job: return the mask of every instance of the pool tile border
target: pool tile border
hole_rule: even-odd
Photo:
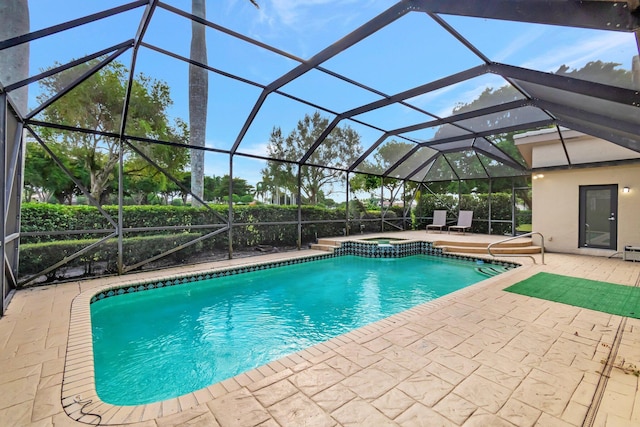
[[[209,272],[176,276],[155,281],[133,281],[115,286],[107,285],[80,293],[72,302],[70,324],[62,387],[62,405],[66,414],[74,420],[88,424],[115,425],[146,421],[176,413],[198,405],[239,389],[248,384],[291,373],[297,366],[307,364],[309,359],[357,339],[363,332],[380,330],[392,323],[423,310],[438,307],[469,289],[463,289],[360,328],[223,381],[179,397],[144,405],[130,406],[116,406],[101,401],[95,388],[90,306],[93,302],[113,296],[194,282],[210,278],[228,276],[347,255],[355,255],[369,257],[401,257],[419,254],[427,254],[462,260],[482,260],[488,264],[499,265],[509,268],[516,268],[519,264],[504,261],[444,253],[427,242],[414,241],[380,245],[376,243],[346,241],[332,253],[297,256],[286,260],[215,269]],[[481,283],[492,281],[488,279]]]
[[[172,277],[154,281],[142,281],[125,285],[110,286],[106,288],[102,289],[91,298],[90,304],[106,298],[131,293],[162,288],[190,283],[222,277],[226,277],[246,273],[309,262],[328,258],[332,256],[330,253],[326,255],[315,255],[283,261],[276,261],[254,264],[248,266],[223,268],[205,273],[190,274]]]
[[[226,268],[204,273],[192,274],[174,277],[153,281],[142,281],[125,285],[110,286],[101,290],[91,298],[90,304],[110,297],[137,292],[185,284],[205,280],[264,270],[326,259],[339,256],[352,255],[373,258],[394,258],[418,255],[428,255],[437,256],[449,259],[469,261],[473,262],[478,261],[491,265],[497,265],[509,269],[519,267],[516,263],[504,261],[443,252],[441,248],[434,248],[431,242],[419,241],[408,241],[386,244],[379,244],[374,242],[346,241],[332,253],[324,255],[316,255],[286,260],[254,264],[247,266]]]

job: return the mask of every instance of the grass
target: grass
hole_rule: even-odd
[[[521,232],[525,232],[525,233],[533,231],[532,230],[532,224],[521,224],[516,227],[516,231]]]
[[[554,274],[542,272],[536,274],[531,277],[504,289],[506,291],[547,300],[617,315],[635,318],[640,318],[640,288]]]

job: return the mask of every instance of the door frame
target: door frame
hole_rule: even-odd
[[[579,186],[579,237],[578,248],[591,248],[602,249],[617,250],[618,238],[617,240],[618,228],[618,184],[607,184],[603,185],[583,185]],[[586,194],[588,190],[609,190],[610,194],[610,212],[613,216],[614,220],[611,220],[609,229],[610,237],[608,246],[600,245],[588,245],[586,241],[586,199]]]

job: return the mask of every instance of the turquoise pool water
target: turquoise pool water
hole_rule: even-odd
[[[405,239],[396,238],[378,237],[374,237],[376,238],[371,238],[361,239],[367,241],[371,241],[383,244],[389,244],[389,242],[394,241],[392,242],[397,242],[407,240]]]
[[[194,391],[357,328],[475,283],[486,277],[475,271],[475,263],[423,255],[400,258],[371,258],[344,256],[112,297],[91,304],[96,390],[103,401],[118,405],[137,405],[179,396]]]

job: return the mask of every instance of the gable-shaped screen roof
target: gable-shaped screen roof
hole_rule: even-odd
[[[640,13],[636,2],[532,0],[403,0],[389,6],[388,2],[330,2],[301,17],[304,2],[288,2],[290,10],[280,11],[278,27],[263,24],[276,16],[276,4],[264,0],[260,10],[234,2],[207,2],[208,14],[204,18],[191,14],[191,2],[143,0],[134,1],[112,0],[97,2],[56,2],[30,1],[31,29],[4,36],[0,43],[0,54],[18,58],[31,57],[27,77],[12,69],[0,74],[0,82],[18,115],[34,132],[49,127],[149,142],[159,138],[132,131],[125,92],[118,107],[104,113],[114,117],[114,128],[77,127],[43,114],[48,108],[109,64],[123,63],[131,80],[140,73],[168,83],[172,97],[171,114],[186,121],[189,113],[187,96],[190,64],[207,71],[209,103],[205,150],[240,157],[277,160],[421,182],[473,178],[527,175],[528,167],[512,144],[514,134],[555,127],[560,138],[567,129],[591,135],[640,153],[640,64],[638,48]],[[264,148],[274,126],[288,134],[304,116],[317,112],[327,119],[327,125],[303,153],[274,155]],[[346,164],[317,159],[313,154],[335,130],[347,125],[358,133],[360,143],[355,158]],[[195,59],[189,54],[192,25],[205,28],[208,52],[205,58]],[[39,83],[66,72],[65,84],[45,97]],[[343,3],[353,10],[345,14]]]

